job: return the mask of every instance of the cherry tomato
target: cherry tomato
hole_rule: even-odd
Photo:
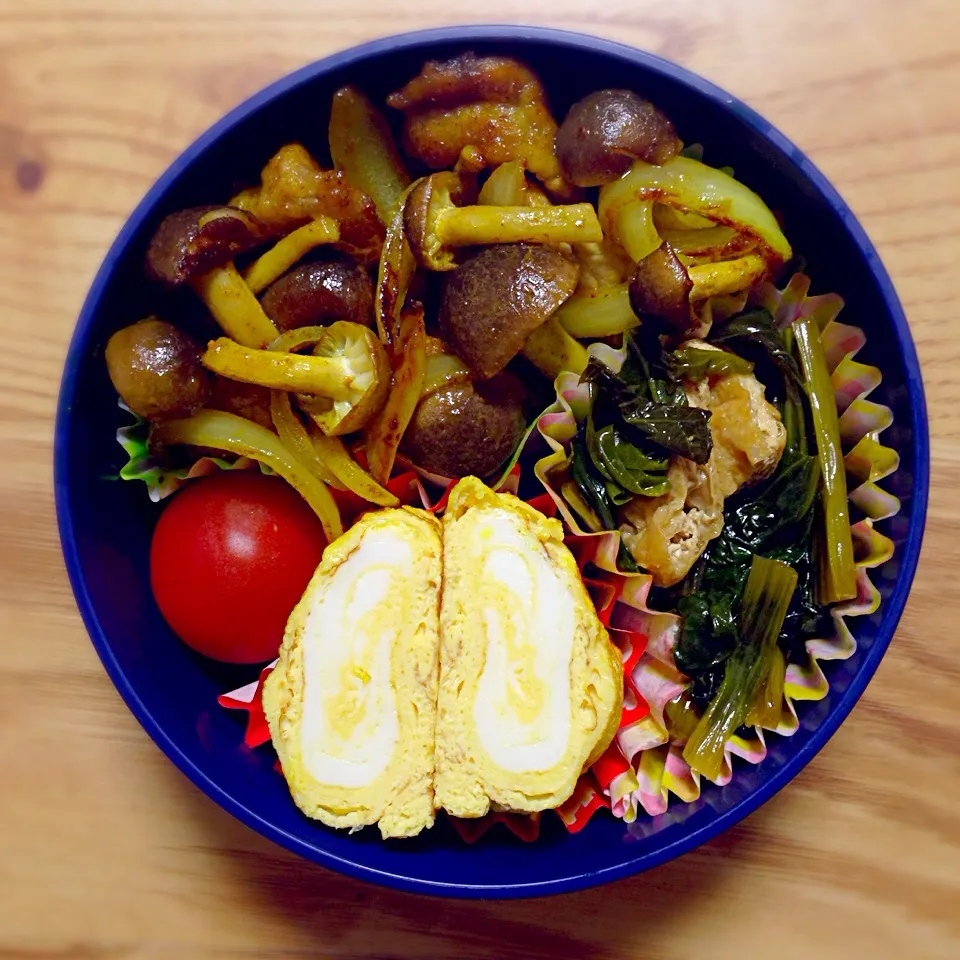
[[[298,493],[283,480],[257,473],[232,471],[190,481],[169,503],[156,526],[151,547],[151,583],[158,606],[173,631],[193,649],[213,659],[234,663],[256,663],[270,660],[277,654],[288,617],[301,596],[321,558],[325,540],[320,521]]]

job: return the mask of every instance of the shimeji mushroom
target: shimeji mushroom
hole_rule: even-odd
[[[161,221],[149,244],[146,257],[146,266],[149,275],[169,286],[179,286],[212,269],[230,262],[238,255],[248,251],[263,243],[270,236],[263,224],[252,214],[230,206],[205,206],[186,209],[170,214]]]
[[[154,421],[188,416],[206,404],[210,393],[210,378],[200,363],[201,347],[191,336],[156,317],[150,317],[120,329],[110,337],[104,352],[109,376],[118,394],[135,414],[147,420]]]
[[[369,326],[374,314],[373,288],[368,271],[363,265],[344,255],[332,259],[303,263],[286,273],[267,288],[261,299],[261,304],[265,312],[281,331],[307,326],[323,325],[338,320],[348,320]]]
[[[675,338],[680,340],[703,335],[710,325],[711,313],[709,306],[712,300],[747,291],[768,274],[768,264],[759,254],[751,253],[734,260],[686,265],[670,244],[666,243],[639,262],[629,287],[630,304],[638,317],[661,317]]]
[[[233,265],[233,258],[263,243],[269,235],[267,228],[252,214],[230,206],[190,208],[171,214],[162,221],[149,244],[146,261],[148,273],[168,286],[190,285],[196,290],[220,326],[236,341],[250,347],[262,347],[277,337],[278,331],[263,311],[253,292]]]
[[[588,203],[540,207],[477,205],[457,206],[463,195],[463,185],[457,174],[445,170],[421,179],[411,187],[404,210],[404,223],[407,239],[418,261],[430,270],[448,271],[456,268],[455,250],[461,247],[516,243],[547,244],[572,243],[598,243],[604,238],[594,207]]]
[[[402,449],[418,467],[444,477],[474,476],[485,477],[504,467],[523,436],[526,425],[523,407],[524,390],[519,380],[506,370],[488,381],[452,380],[424,393],[403,438]]]
[[[310,251],[320,245],[336,243],[340,237],[338,224],[330,218],[322,216],[294,230],[279,240],[243,271],[243,278],[254,294],[259,294],[284,274]]]
[[[245,347],[227,338],[220,338],[210,344],[203,357],[203,364],[213,372],[229,378],[298,394],[301,405],[321,430],[328,435],[338,435],[360,430],[379,408],[389,388],[390,370],[384,349],[370,328],[348,321],[339,321],[328,327],[306,327],[287,332],[272,342],[269,349],[256,349]],[[291,351],[313,347],[313,354],[303,355]]]

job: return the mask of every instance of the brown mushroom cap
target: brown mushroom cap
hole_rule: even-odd
[[[338,320],[347,320],[364,325],[370,325],[374,316],[373,287],[367,268],[351,259],[345,258],[304,263],[287,272],[267,288],[261,299],[261,303],[267,316],[283,331],[305,326],[321,325]]]
[[[432,393],[421,400],[404,435],[402,448],[415,464],[431,472],[453,478],[471,475],[484,477],[501,468],[516,448],[526,428],[522,402],[523,390],[519,381],[509,373],[502,373],[483,383],[455,382]]]
[[[639,317],[657,317],[664,321],[674,336],[681,337],[693,327],[690,302],[690,295],[693,285],[686,268],[669,244],[665,243],[638,263],[629,290],[631,307]]]
[[[270,411],[271,392],[268,388],[235,380],[220,376],[213,376],[210,397],[205,406],[209,409],[225,411],[252,421],[272,431],[275,429]]]
[[[105,358],[110,379],[121,398],[133,412],[147,420],[161,420],[189,416],[205,404],[210,391],[210,377],[200,362],[201,346],[190,336],[167,322],[151,317],[123,328],[112,335],[105,348]]]
[[[238,255],[256,247],[269,236],[269,232],[253,214],[230,206],[205,206],[182,210],[169,215],[160,223],[149,244],[146,257],[147,273],[156,279],[171,286],[178,286],[197,276],[229,262]]]
[[[489,379],[502,370],[510,360],[520,352],[530,332],[544,322],[574,292],[580,268],[554,250],[543,246],[527,244],[500,244],[485,248],[465,262],[447,278],[443,292],[440,314],[441,331],[456,353],[479,379]]]
[[[407,240],[417,261],[431,270],[443,271],[455,269],[456,261],[453,252],[445,249],[436,232],[437,220],[444,210],[462,203],[465,199],[463,183],[459,175],[451,171],[443,171],[422,178],[414,183],[410,190],[404,208],[404,229]]]
[[[598,186],[615,180],[627,172],[634,160],[639,159],[654,164],[662,164],[682,148],[671,121],[650,102],[627,90],[607,89],[591,93],[571,107],[556,136],[556,150],[564,178],[580,187]]]

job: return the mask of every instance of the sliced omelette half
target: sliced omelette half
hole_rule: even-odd
[[[441,609],[441,658],[436,741],[436,806],[457,817],[480,817],[490,809],[537,811],[556,807],[570,797],[579,776],[609,745],[619,724],[622,706],[622,657],[600,622],[572,555],[564,545],[561,523],[546,517],[513,496],[497,494],[473,477],[461,480],[451,492],[444,518],[444,582]]]
[[[328,548],[304,595],[288,621],[278,663],[264,684],[263,703],[273,742],[294,801],[305,814],[335,828],[356,828],[377,823],[384,838],[412,836],[434,823],[434,740],[438,676],[438,614],[442,550],[440,522],[422,511],[406,508],[370,512]]]

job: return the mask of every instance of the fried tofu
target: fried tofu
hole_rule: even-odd
[[[709,461],[702,466],[682,457],[672,458],[667,474],[671,489],[659,497],[636,497],[622,508],[620,533],[633,558],[651,574],[656,584],[669,587],[684,578],[710,542],[722,532],[724,500],[745,484],[755,482],[769,475],[776,468],[785,447],[786,433],[778,409],[765,398],[764,386],[750,373],[708,378],[685,388],[690,405],[710,410],[713,447]],[[692,341],[700,349],[719,349],[699,341]]]

